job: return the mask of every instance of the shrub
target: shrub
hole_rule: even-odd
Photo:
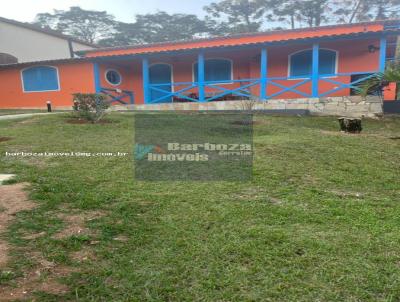
[[[105,116],[106,110],[110,107],[110,103],[107,101],[107,97],[102,94],[93,94],[77,93],[73,94],[73,98],[74,104],[73,108],[76,113],[81,117],[91,122],[95,123],[99,121]]]

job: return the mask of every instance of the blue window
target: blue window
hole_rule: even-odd
[[[205,62],[205,81],[220,81],[224,82],[232,80],[232,63],[230,60],[222,59],[207,59]],[[194,77],[196,83],[198,80],[198,63],[194,63]]]
[[[298,52],[290,56],[290,77],[310,77],[312,74],[312,50],[303,50],[305,51]],[[324,49],[320,49],[319,54],[319,75],[332,75],[336,73],[336,66],[337,54],[335,51]]]
[[[33,67],[25,69],[22,72],[23,87],[25,92],[30,92],[51,91],[55,91],[59,90],[59,82],[57,69],[55,67],[43,66],[36,66],[38,67]]]

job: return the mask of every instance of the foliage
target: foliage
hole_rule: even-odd
[[[332,3],[336,9],[334,13],[338,18],[338,22],[352,23],[354,22],[376,20],[392,19],[399,18],[400,14],[400,0],[333,0]]]
[[[152,14],[136,15],[136,22],[132,24],[124,23],[120,23],[117,27],[117,33],[110,39],[105,40],[100,44],[107,45],[122,45],[142,43],[148,43],[172,41],[176,41],[189,40],[195,37],[203,37],[208,31],[208,30],[204,21],[199,19],[196,15],[186,14],[170,14],[162,11]]]
[[[74,111],[77,112],[80,117],[84,118],[89,121],[95,123],[99,121],[104,117],[106,110],[110,107],[110,103],[107,101],[107,97],[102,94],[90,94],[78,93],[73,95],[74,107]]]
[[[104,11],[98,11],[84,10],[79,7],[70,7],[69,11],[59,10],[54,10],[54,14],[47,13],[37,14],[35,24],[39,25],[45,28],[53,29],[80,39],[87,42],[92,43],[99,41],[99,40],[108,38],[114,34],[117,23],[113,16]]]
[[[263,12],[263,3],[257,0],[221,0],[223,1],[216,2],[204,7],[204,9],[208,14],[207,19],[206,19],[214,34],[220,35],[230,33],[257,32],[261,28]]]
[[[136,15],[133,23],[127,23],[116,21],[113,16],[105,12],[85,10],[78,7],[71,7],[69,11],[55,10],[53,14],[45,13],[36,15],[36,24],[48,28],[54,29],[92,43],[95,42],[105,46],[111,46],[185,40],[201,37],[220,36],[237,33],[252,32],[289,27],[293,29],[301,27],[311,27],[329,24],[376,20],[392,19],[400,17],[400,0],[257,0],[218,0],[204,7],[206,15],[203,20],[192,14],[171,14],[161,11],[155,13]]]
[[[378,73],[373,77],[363,83],[360,87],[360,94],[364,97],[371,93],[378,92],[380,93],[389,82],[394,82],[400,85],[400,63],[395,63],[393,64],[389,64],[386,69],[384,73]]]

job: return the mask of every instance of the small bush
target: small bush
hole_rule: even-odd
[[[91,122],[95,123],[99,121],[103,118],[106,113],[106,110],[110,107],[110,103],[106,101],[108,100],[106,96],[102,94],[91,94],[77,93],[73,94],[73,98],[74,104],[73,108],[76,113],[81,117]]]

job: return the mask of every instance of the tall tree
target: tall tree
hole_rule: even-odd
[[[218,35],[228,33],[256,32],[261,28],[262,24],[263,7],[259,0],[221,0],[223,1],[212,3],[203,9],[208,13],[206,20],[208,26],[213,28],[213,33]]]
[[[117,27],[117,33],[111,38],[100,41],[101,45],[122,45],[142,43],[150,43],[172,41],[177,41],[188,40],[206,35],[208,30],[204,21],[199,19],[197,16],[189,14],[173,14],[171,15],[165,12],[158,12],[154,14],[136,15],[136,23],[120,23]]]
[[[297,22],[301,21],[300,3],[296,0],[259,0],[263,7],[263,11],[265,18],[269,21],[275,21],[282,24],[285,28],[285,24],[289,24],[292,30],[297,27]]]
[[[36,16],[35,23],[36,24],[45,28],[49,28],[75,37],[90,43],[94,43],[102,39],[108,38],[114,34],[117,24],[113,16],[104,11],[96,11],[84,10],[79,7],[70,7],[69,11],[59,10],[54,10],[54,14],[46,13],[41,13]]]
[[[319,26],[329,21],[329,17],[331,9],[331,0],[305,0],[301,1],[295,0],[257,0],[263,3],[263,11],[265,18],[269,21],[276,21],[285,24],[289,24],[292,29],[299,27],[307,26],[310,27]]]
[[[334,13],[337,17],[337,22],[343,22],[350,23],[362,21],[379,20],[392,19],[400,17],[400,0],[333,0],[333,4],[336,8]]]

